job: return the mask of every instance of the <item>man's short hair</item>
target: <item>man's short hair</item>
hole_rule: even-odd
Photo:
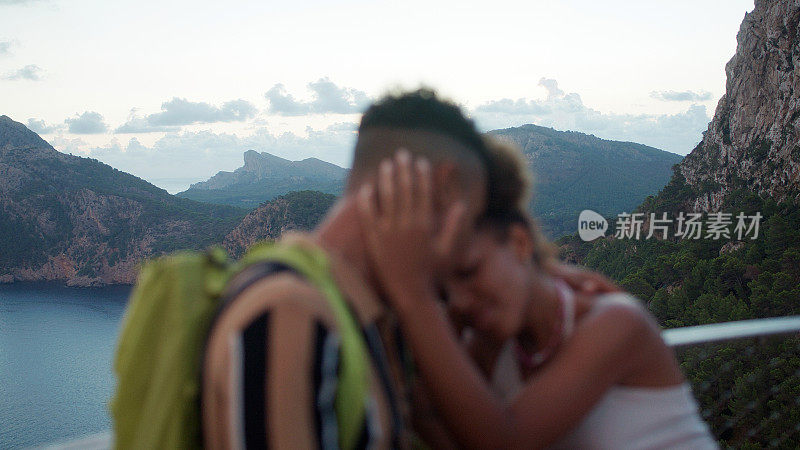
[[[425,157],[435,164],[445,159],[457,161],[464,167],[474,167],[486,175],[490,174],[489,166],[491,162],[486,145],[472,120],[467,118],[455,103],[439,98],[433,90],[422,88],[414,91],[389,94],[372,104],[363,115],[359,128],[359,137],[356,147],[352,166],[351,181],[373,171],[381,160],[390,157],[401,146],[407,145],[408,151]]]
[[[483,154],[487,153],[483,140],[472,120],[465,117],[458,105],[452,102],[439,98],[433,90],[422,88],[411,92],[387,95],[371,105],[363,115],[359,128],[359,134],[367,129],[376,127],[399,128],[433,131],[447,135],[459,141],[463,144]]]

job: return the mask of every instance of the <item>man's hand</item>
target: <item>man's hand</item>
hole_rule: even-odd
[[[387,159],[381,163],[376,183],[365,183],[359,193],[358,202],[363,233],[375,272],[393,304],[395,308],[413,307],[413,302],[428,295],[438,296],[436,282],[437,262],[450,258],[455,249],[456,239],[464,225],[463,220],[466,209],[462,201],[449,205],[444,214],[444,221],[439,228],[435,221],[431,167],[428,161],[420,158],[414,161],[408,151],[400,149],[394,159]]]

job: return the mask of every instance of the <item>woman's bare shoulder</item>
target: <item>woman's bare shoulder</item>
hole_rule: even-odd
[[[658,324],[640,300],[628,293],[622,292],[616,292],[598,295],[584,300],[583,312],[578,315],[575,325],[573,337],[593,345],[602,346],[604,350],[612,352],[616,349],[623,348],[627,351],[634,351],[638,349],[646,352],[658,347],[665,347]]]
[[[624,292],[614,292],[597,295],[586,300],[585,312],[579,319],[576,325],[587,324],[612,326],[616,328],[623,327],[642,332],[659,330],[654,320],[642,302],[631,294]]]
[[[622,384],[643,385],[669,385],[681,382],[683,378],[672,351],[661,338],[661,329],[642,301],[628,293],[616,292],[597,296],[593,301],[591,309],[586,318],[586,325],[591,326],[593,334],[606,336],[617,341],[608,343],[612,347],[622,346],[628,350],[628,357],[638,361],[634,370],[621,380]]]

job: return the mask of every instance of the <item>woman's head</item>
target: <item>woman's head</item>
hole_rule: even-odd
[[[523,211],[527,210],[531,180],[525,160],[517,147],[497,141],[491,140],[486,143],[497,170],[503,172],[494,178],[498,181],[489,196],[487,212],[479,222],[473,247],[451,288],[451,310],[473,325],[479,331],[501,341],[516,334],[521,327],[542,267],[553,257],[552,247],[544,237],[535,222]]]
[[[521,212],[501,217],[485,217],[479,225],[474,244],[466,263],[453,282],[450,303],[451,310],[480,332],[499,341],[510,338],[519,332],[530,306],[530,302],[542,275],[541,266],[552,256],[533,222]]]

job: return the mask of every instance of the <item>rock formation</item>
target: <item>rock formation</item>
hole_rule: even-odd
[[[285,230],[307,230],[314,227],[335,200],[335,196],[311,191],[290,193],[247,214],[246,210],[230,206],[206,204],[175,196],[139,178],[112,168],[96,160],[60,153],[25,126],[5,116],[0,116],[0,283],[19,281],[63,281],[70,285],[128,284],[135,281],[139,264],[148,258],[179,249],[199,249],[221,243],[237,257],[250,245],[261,239],[276,238]],[[327,168],[327,163],[306,160],[303,166],[317,172]]]
[[[261,240],[279,238],[284,232],[294,230],[309,230],[315,227],[335,201],[337,196],[313,191],[301,191],[287,194],[262,205],[247,215],[224,239],[223,245],[232,257],[240,257],[248,247]]]
[[[691,209],[706,211],[718,209],[727,194],[734,189],[745,188],[780,201],[799,198],[800,192],[800,94],[800,2],[793,0],[756,0],[754,10],[746,15],[738,32],[736,53],[726,66],[727,82],[725,95],[720,99],[713,119],[701,142],[682,162],[677,175],[682,176],[694,192],[687,204]]]
[[[60,153],[23,125],[5,116],[0,116],[0,282],[25,281],[63,281],[72,285],[131,283],[135,280],[137,264],[146,258],[179,248],[198,248],[219,241],[244,216],[246,211],[228,206],[207,205],[169,195],[166,191],[129,174],[121,172],[95,160]]]
[[[221,171],[206,181],[193,184],[189,189],[177,195],[182,197],[200,201],[246,207],[255,207],[278,196],[291,192],[310,189],[335,194],[341,194],[348,170],[316,158],[309,158],[299,161],[292,161],[264,152],[259,153],[253,150],[249,150],[243,154],[244,165],[233,172]]]

